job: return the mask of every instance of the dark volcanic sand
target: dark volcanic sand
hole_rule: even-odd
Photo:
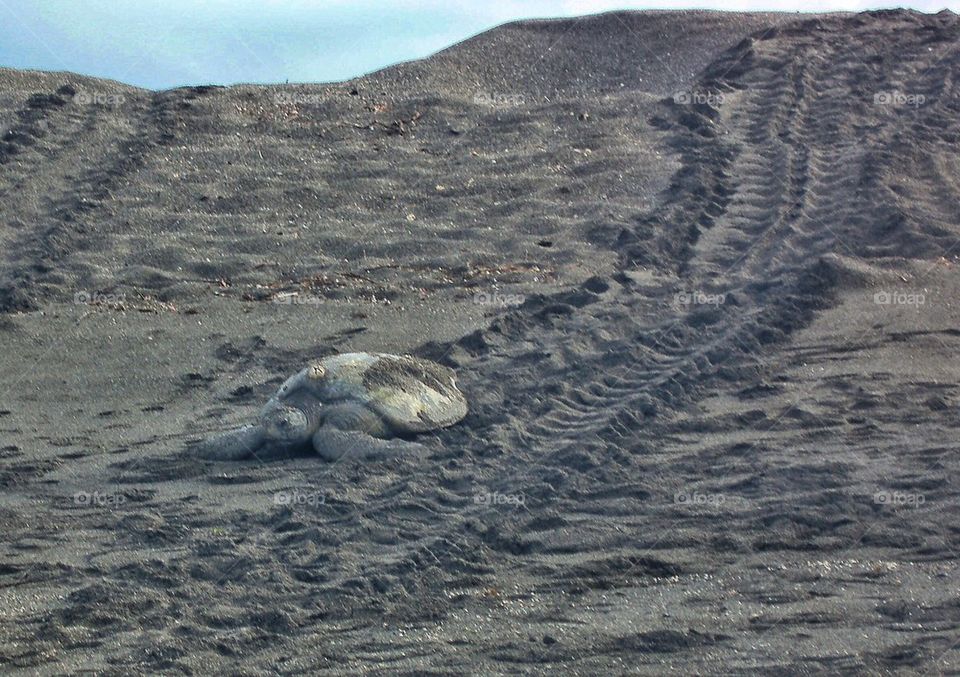
[[[0,370],[0,483],[0,665],[5,673],[422,673],[663,674],[956,673],[960,668],[958,453],[960,313],[960,24],[954,15],[898,12],[819,16],[697,13],[628,13],[504,26],[426,59],[340,84],[181,89],[156,93],[68,74],[0,71]],[[280,381],[312,357],[356,349],[419,353],[456,368],[473,410],[460,425],[422,438],[428,457],[327,465],[315,457],[227,464],[193,461],[183,449],[206,432],[247,420]]]

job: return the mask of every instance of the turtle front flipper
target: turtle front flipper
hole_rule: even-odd
[[[331,462],[352,457],[361,460],[381,460],[427,453],[427,448],[420,444],[398,439],[380,439],[372,437],[367,433],[354,430],[344,430],[323,426],[315,433],[312,439],[314,448],[320,457]]]
[[[246,459],[252,456],[265,445],[266,438],[261,425],[247,425],[242,427],[212,436],[200,442],[192,448],[192,452],[199,457],[211,460],[220,460],[225,461]]]

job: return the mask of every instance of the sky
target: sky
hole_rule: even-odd
[[[720,2],[668,0],[655,5],[613,0],[0,0],[0,65],[20,69],[67,70],[153,89],[186,85],[293,82],[329,82],[347,79],[402,61],[421,58],[499,24],[519,19],[573,16],[618,9],[668,9],[701,8],[768,11],[854,11],[899,5],[855,0],[728,0]],[[905,6],[932,13],[945,8],[960,12],[960,0],[918,0]]]

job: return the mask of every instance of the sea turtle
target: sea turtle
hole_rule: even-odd
[[[239,460],[257,455],[311,448],[329,462],[351,453],[364,458],[394,456],[417,446],[396,438],[449,426],[461,420],[467,414],[467,402],[456,386],[454,371],[425,359],[381,353],[356,352],[329,356],[313,363],[285,381],[262,409],[257,423],[222,433],[202,441],[193,448],[200,457],[221,460]]]

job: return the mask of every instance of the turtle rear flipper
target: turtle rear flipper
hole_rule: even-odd
[[[265,435],[260,425],[247,425],[242,427],[212,436],[196,444],[191,450],[194,455],[209,460],[242,460],[252,456],[265,444]]]

